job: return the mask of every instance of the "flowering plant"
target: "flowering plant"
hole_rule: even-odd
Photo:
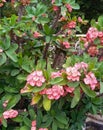
[[[103,17],[101,16],[99,17],[97,22],[93,21],[91,27],[87,31],[87,33],[82,35],[82,31],[81,26],[85,26],[87,23],[87,21],[81,18],[79,15],[75,16],[74,10],[79,9],[79,5],[73,0],[47,0],[43,1],[31,0],[22,0],[14,1],[16,0],[11,0],[11,2],[2,1],[2,9],[6,6],[10,6],[14,12],[4,17],[2,16],[0,19],[1,23],[0,24],[0,96],[0,122],[2,128],[7,127],[7,129],[26,130],[69,130],[81,130],[87,116],[88,111],[89,112],[94,114],[98,113],[103,113],[101,108],[103,104],[102,98],[103,88],[103,68],[102,70],[103,62],[103,54],[102,50],[103,46]]]

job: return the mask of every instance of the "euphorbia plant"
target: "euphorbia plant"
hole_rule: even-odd
[[[26,1],[20,0],[22,1],[12,1],[9,4],[5,2],[2,6],[2,11],[5,6],[11,6],[15,11],[11,15],[4,17],[2,15],[0,26],[0,92],[1,96],[0,101],[0,120],[2,128],[7,127],[7,129],[34,130],[76,130],[80,130],[84,124],[86,117],[88,112],[95,114],[102,111],[101,107],[103,103],[102,98],[103,73],[102,66],[103,65],[102,58],[103,57],[102,50],[103,33],[102,24],[103,19],[101,15],[96,24],[92,21],[92,27],[89,28],[86,35],[81,35],[82,31],[80,27],[85,25],[88,22],[84,20],[79,16],[75,16],[72,10],[79,9],[79,5],[73,0],[52,0],[38,1],[36,0]]]

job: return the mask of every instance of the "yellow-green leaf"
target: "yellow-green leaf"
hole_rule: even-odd
[[[35,94],[32,98],[31,106],[32,105],[37,104],[41,98],[41,95],[37,94]]]
[[[51,107],[51,100],[49,100],[45,95],[43,98],[43,106],[46,111],[49,111]]]

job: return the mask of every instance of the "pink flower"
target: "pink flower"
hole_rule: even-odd
[[[32,122],[31,126],[32,124],[31,130],[36,130],[36,120],[32,121]]]
[[[67,4],[65,5],[69,12],[72,12],[72,8],[70,4]]]
[[[53,85],[55,86],[51,86],[53,87],[46,90],[46,94],[48,98],[49,99],[53,99],[58,100],[64,93],[64,91],[63,86],[57,85]]]
[[[37,130],[36,127],[31,127],[31,130]]]
[[[66,49],[70,48],[70,43],[66,41],[65,40],[62,44],[66,47],[64,48],[68,48]]]
[[[4,52],[2,51],[4,50],[0,49],[0,53]]]
[[[87,48],[89,44],[87,41],[85,44],[84,42],[84,47]]]
[[[39,130],[49,130],[46,128],[39,128]]]
[[[98,32],[98,36],[99,38],[103,37],[103,32]]]
[[[52,0],[52,5],[55,1],[56,0]]]
[[[51,74],[51,78],[61,77],[61,75],[62,75],[60,71],[56,71],[58,72],[52,72]]]
[[[12,110],[8,110],[3,113],[3,115],[4,119],[13,118],[14,118],[18,115],[18,111],[16,110],[10,109]]]
[[[36,71],[32,72],[29,76],[28,74],[27,80],[27,84],[30,84],[32,86],[36,86],[41,87],[42,85],[45,81],[45,79],[43,75],[42,71]]]
[[[3,103],[3,107],[6,107],[9,101],[7,100]]]
[[[90,85],[90,87],[93,91],[94,90],[97,84],[97,80],[95,76],[92,72],[89,72],[84,79],[84,83],[87,85]]]
[[[66,92],[70,93],[74,93],[73,92],[75,89],[72,87],[64,86],[64,90],[65,88]]]
[[[42,36],[39,32],[34,32],[34,35],[33,33],[34,38],[38,38]]]
[[[76,22],[74,21],[72,21],[68,23],[68,27],[71,29],[76,27]]]
[[[46,90],[46,88],[39,92],[40,95],[45,95],[46,93],[47,88]]]
[[[98,30],[96,28],[92,27],[90,27],[86,35],[87,41],[89,42],[93,42],[98,36]]]
[[[68,67],[66,70],[67,78],[68,80],[73,81],[79,81],[81,75],[77,68],[75,67]]]
[[[78,17],[78,22],[80,23],[84,22],[83,21],[81,17]]]
[[[36,120],[34,120],[33,122],[32,120],[32,125],[33,127],[36,126]]]
[[[79,62],[81,63],[77,63],[73,66],[78,70],[81,69],[86,70],[88,68],[88,64],[84,62]]]
[[[59,7],[57,6],[53,6],[53,11],[58,11],[59,9]]]

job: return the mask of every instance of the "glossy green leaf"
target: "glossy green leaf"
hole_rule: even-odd
[[[15,52],[18,47],[18,45],[16,44],[14,44],[6,51],[5,52],[10,59],[15,62],[19,61],[18,60],[16,52]]]
[[[43,98],[43,106],[46,111],[49,111],[51,107],[51,100],[49,99],[45,96]]]
[[[78,82],[69,82],[66,84],[70,87],[74,87],[74,88],[79,86],[80,83]]]
[[[55,117],[57,120],[63,124],[66,124],[64,125],[68,124],[68,121],[65,113],[63,112],[59,113],[57,113]]]
[[[23,116],[19,115],[16,117],[11,119],[14,121],[20,123],[18,122],[23,122]]]
[[[80,99],[80,88],[78,88],[80,87],[76,88],[75,87],[74,96],[71,103],[71,108],[74,108],[78,103]]]
[[[98,24],[103,27],[103,15],[101,16],[99,16],[98,20]]]
[[[85,94],[92,98],[94,98],[96,95],[95,91],[91,90],[90,87],[91,86],[87,86],[83,84],[81,84],[81,87]]]
[[[26,117],[24,117],[23,120],[26,126],[31,127],[31,123],[32,123],[30,119]]]
[[[5,53],[1,53],[3,54],[0,54],[0,66],[4,64],[5,63],[7,58],[6,57]]]
[[[42,90],[46,87],[46,86],[45,82],[42,86],[43,87],[37,87],[35,86],[32,90],[32,92],[36,93],[41,91]]]
[[[12,97],[9,101],[7,105],[6,109],[10,109],[16,105],[19,101],[21,98],[22,97],[18,94],[13,96]]]
[[[3,126],[6,127],[7,127],[7,121],[8,120],[4,119],[2,121]]]
[[[55,85],[53,84],[58,84],[63,81],[63,78],[59,77],[57,77],[52,79],[51,78],[50,84]]]
[[[30,127],[25,126],[23,126],[19,128],[21,129],[19,130],[30,130]]]

